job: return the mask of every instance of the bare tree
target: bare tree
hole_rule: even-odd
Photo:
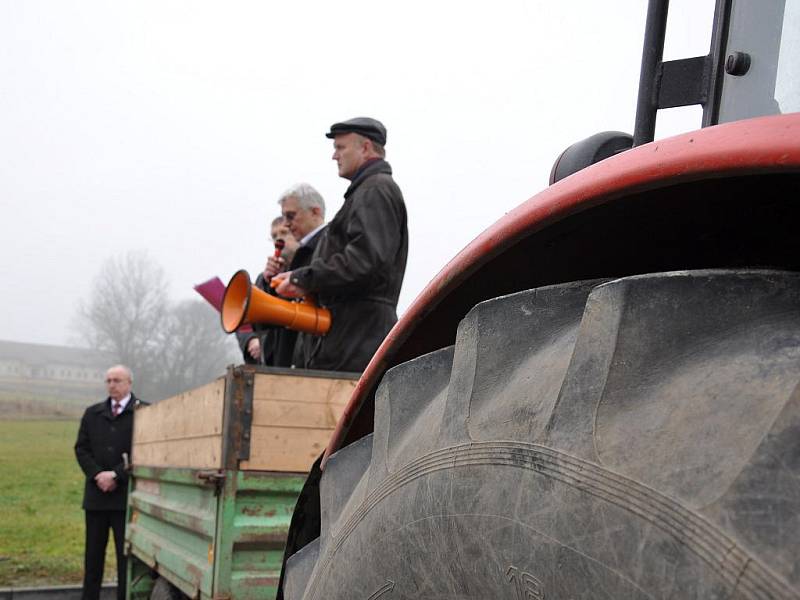
[[[76,322],[79,333],[89,347],[113,356],[116,361],[128,365],[134,370],[138,390],[145,396],[154,391],[151,384],[159,370],[157,358],[160,332],[168,309],[168,300],[163,269],[144,252],[130,252],[123,255],[106,260],[94,280],[88,301],[79,305]]]
[[[163,380],[160,385],[160,392],[165,396],[172,395],[210,381],[223,373],[226,365],[241,361],[241,356],[238,346],[232,338],[224,333],[220,325],[219,314],[205,302],[200,300],[184,300],[171,308],[167,322],[162,332],[162,342],[160,350]]]
[[[163,269],[144,252],[131,252],[106,261],[95,278],[89,299],[79,306],[75,323],[82,341],[92,348],[106,353],[116,361],[130,366],[135,372],[137,393],[147,400],[157,400],[204,383],[224,372],[225,365],[240,359],[234,350],[238,347],[222,332],[216,313],[201,301],[185,301],[173,306],[166,291],[166,279]]]

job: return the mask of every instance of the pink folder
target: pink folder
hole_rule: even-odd
[[[219,312],[221,312],[222,302],[225,290],[225,286],[221,280],[216,276],[204,282],[194,286],[194,288],[205,300]],[[244,324],[236,331],[246,333],[252,331],[252,327],[248,324]]]

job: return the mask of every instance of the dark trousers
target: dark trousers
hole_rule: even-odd
[[[85,567],[82,600],[98,600],[102,583],[104,568],[106,547],[108,542],[109,529],[113,530],[117,564],[117,600],[125,600],[126,566],[124,551],[125,511],[93,511],[85,510],[86,533],[85,544]]]

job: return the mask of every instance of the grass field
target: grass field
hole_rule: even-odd
[[[84,517],[81,505],[84,479],[75,459],[73,448],[79,422],[78,418],[66,421],[44,420],[0,420],[0,587],[11,587],[81,583],[83,556]],[[106,557],[106,579],[115,579],[115,563],[112,550]]]
[[[38,419],[70,419],[79,420],[87,404],[85,397],[74,398],[66,395],[35,393],[29,391],[0,389],[0,420],[25,418]]]

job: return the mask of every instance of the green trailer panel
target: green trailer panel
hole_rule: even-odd
[[[305,480],[305,476],[291,474],[250,471],[236,472],[236,493],[225,496],[230,499],[221,510],[219,522],[221,527],[224,522],[225,532],[219,536],[224,542],[225,551],[218,556],[218,585],[216,592],[223,595],[227,593],[234,599],[272,599],[276,595],[285,544],[292,513],[298,496]],[[223,589],[223,582],[229,585],[228,589]]]
[[[257,471],[216,471],[168,468],[133,467],[127,538],[129,553],[134,559],[130,568],[131,596],[146,598],[150,586],[144,581],[142,565],[136,565],[137,560],[167,579],[191,598],[271,599],[275,597],[285,542],[294,505],[304,482],[303,475]]]
[[[216,536],[216,520],[219,502],[217,486],[200,477],[205,473],[187,469],[134,467],[128,505],[129,516],[126,537],[129,553],[169,580],[191,598],[213,596],[213,559]]]

